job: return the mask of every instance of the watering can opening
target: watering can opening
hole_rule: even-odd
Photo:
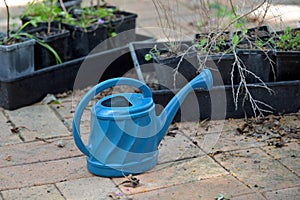
[[[116,96],[112,97],[101,102],[102,105],[108,107],[130,107],[133,105],[123,96]]]

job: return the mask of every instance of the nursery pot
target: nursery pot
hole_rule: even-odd
[[[104,23],[107,28],[108,36],[106,37],[110,37],[110,33],[114,32],[114,33],[118,34],[123,32],[126,31],[126,33],[118,35],[117,37],[112,37],[109,41],[109,46],[110,48],[114,48],[125,45],[136,40],[136,30],[135,32],[137,14],[132,13],[123,11],[115,11],[114,13],[115,19],[111,21]]]
[[[276,81],[283,81],[300,80],[300,51],[277,51],[276,54]]]
[[[27,32],[33,35],[34,35],[44,43],[47,44],[55,50],[55,51],[59,56],[62,62],[67,60],[68,43],[69,31],[65,30],[60,30],[55,28],[51,28],[51,34],[47,36],[47,28],[46,26],[42,26],[35,29],[28,30]],[[56,61],[55,57],[51,51],[45,47],[40,44],[36,43],[34,48],[35,54],[35,70],[37,70],[53,65],[57,64]]]
[[[166,50],[167,43],[153,43],[153,47],[157,45],[157,49],[159,52],[159,54],[153,53],[153,49],[149,51],[152,56],[157,79],[161,89],[169,89],[182,88],[186,83],[194,78],[198,74],[197,72],[198,64],[197,53],[194,48],[190,48],[191,43],[187,42],[179,42],[178,46],[176,51],[177,55],[171,54],[167,48]]]
[[[61,26],[70,31],[70,33],[69,42],[70,46],[68,54],[71,59],[82,57],[87,55],[98,45],[105,40],[107,35],[107,31],[105,27],[99,24],[100,25],[92,25],[85,28],[69,24],[63,23]],[[98,51],[105,50],[107,47],[106,43],[100,45]]]
[[[237,69],[233,70],[234,59],[234,55],[232,54],[217,54],[215,55],[208,55],[207,59],[204,56],[199,58],[203,60],[206,59],[205,66],[209,69],[211,70],[213,78],[213,84],[214,86],[219,85],[232,85],[231,78],[233,78],[233,84],[236,84],[236,70]],[[231,74],[233,71],[233,77]]]
[[[157,78],[161,89],[171,89],[178,88],[182,88],[186,83],[194,78],[197,74],[197,53],[195,52],[191,52],[186,55],[182,58],[181,56],[174,56],[167,58],[163,59],[155,56],[153,57],[154,63],[154,68],[156,72]],[[177,73],[175,72],[178,71]]]
[[[269,59],[273,60],[273,53],[270,51],[255,50],[245,49],[240,49],[242,50],[238,50],[237,54],[241,61],[242,67],[251,72],[244,72],[247,84],[248,83],[260,83],[259,79],[254,76],[256,76],[260,78],[263,82],[268,82],[272,79],[269,78],[272,77],[270,60]],[[237,79],[238,83],[240,79],[241,78],[239,74],[238,75],[238,81]]]
[[[0,56],[1,60],[0,65],[0,78],[5,78],[3,79],[19,77],[28,74],[32,73],[34,70],[34,48],[35,40],[31,39],[22,39],[22,42],[14,44],[8,45],[0,45]]]

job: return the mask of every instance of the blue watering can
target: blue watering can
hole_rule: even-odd
[[[138,174],[151,169],[157,164],[158,156],[158,147],[175,115],[181,104],[189,92],[196,88],[201,88],[207,90],[211,89],[213,81],[211,73],[208,69],[204,69],[201,73],[180,90],[168,104],[159,116],[156,115],[155,106],[150,88],[142,82],[134,79],[126,78],[115,78],[99,83],[86,93],[79,103],[74,114],[72,126],[72,131],[76,146],[86,155],[88,170],[95,175],[107,177],[118,177],[130,174]],[[87,147],[80,138],[80,125],[81,117],[88,103],[96,95],[107,88],[118,85],[127,85],[140,89],[141,93],[127,93],[113,94],[100,99],[91,109],[90,134]]]

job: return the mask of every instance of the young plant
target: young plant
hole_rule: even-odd
[[[87,27],[91,25],[96,25],[98,26],[100,24],[104,25],[105,22],[110,20],[114,14],[115,9],[111,8],[99,7],[100,8],[90,7],[85,7],[87,8],[83,8],[72,16],[71,14],[65,13],[64,15],[63,22],[69,24],[83,28],[86,30]]]
[[[300,30],[291,31],[293,30],[289,27],[287,27],[282,34],[279,34],[278,38],[277,38],[275,43],[276,49],[284,51],[300,51]]]
[[[36,24],[42,22],[48,22],[50,19],[50,21],[59,20],[60,18],[61,10],[57,5],[57,0],[47,0],[39,1],[35,0],[33,1],[28,3],[27,6],[24,11],[20,17],[21,19],[27,17],[30,19],[33,24]]]
[[[208,34],[203,36],[199,35],[196,35],[196,38],[194,46],[195,46],[198,51],[202,54],[213,54],[226,53],[230,53],[231,51],[229,33],[223,33],[216,37],[216,34],[211,33],[213,34]]]

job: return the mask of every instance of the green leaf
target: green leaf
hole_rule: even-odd
[[[232,39],[233,46],[236,47],[239,42],[239,38],[237,34],[235,34]]]
[[[246,28],[242,28],[242,31],[243,35],[246,35],[248,31],[248,29]]]
[[[146,54],[144,57],[145,61],[147,61],[147,62],[151,60],[152,59],[152,55],[150,54]]]
[[[207,39],[203,39],[200,41],[200,44],[203,48],[207,43]]]

